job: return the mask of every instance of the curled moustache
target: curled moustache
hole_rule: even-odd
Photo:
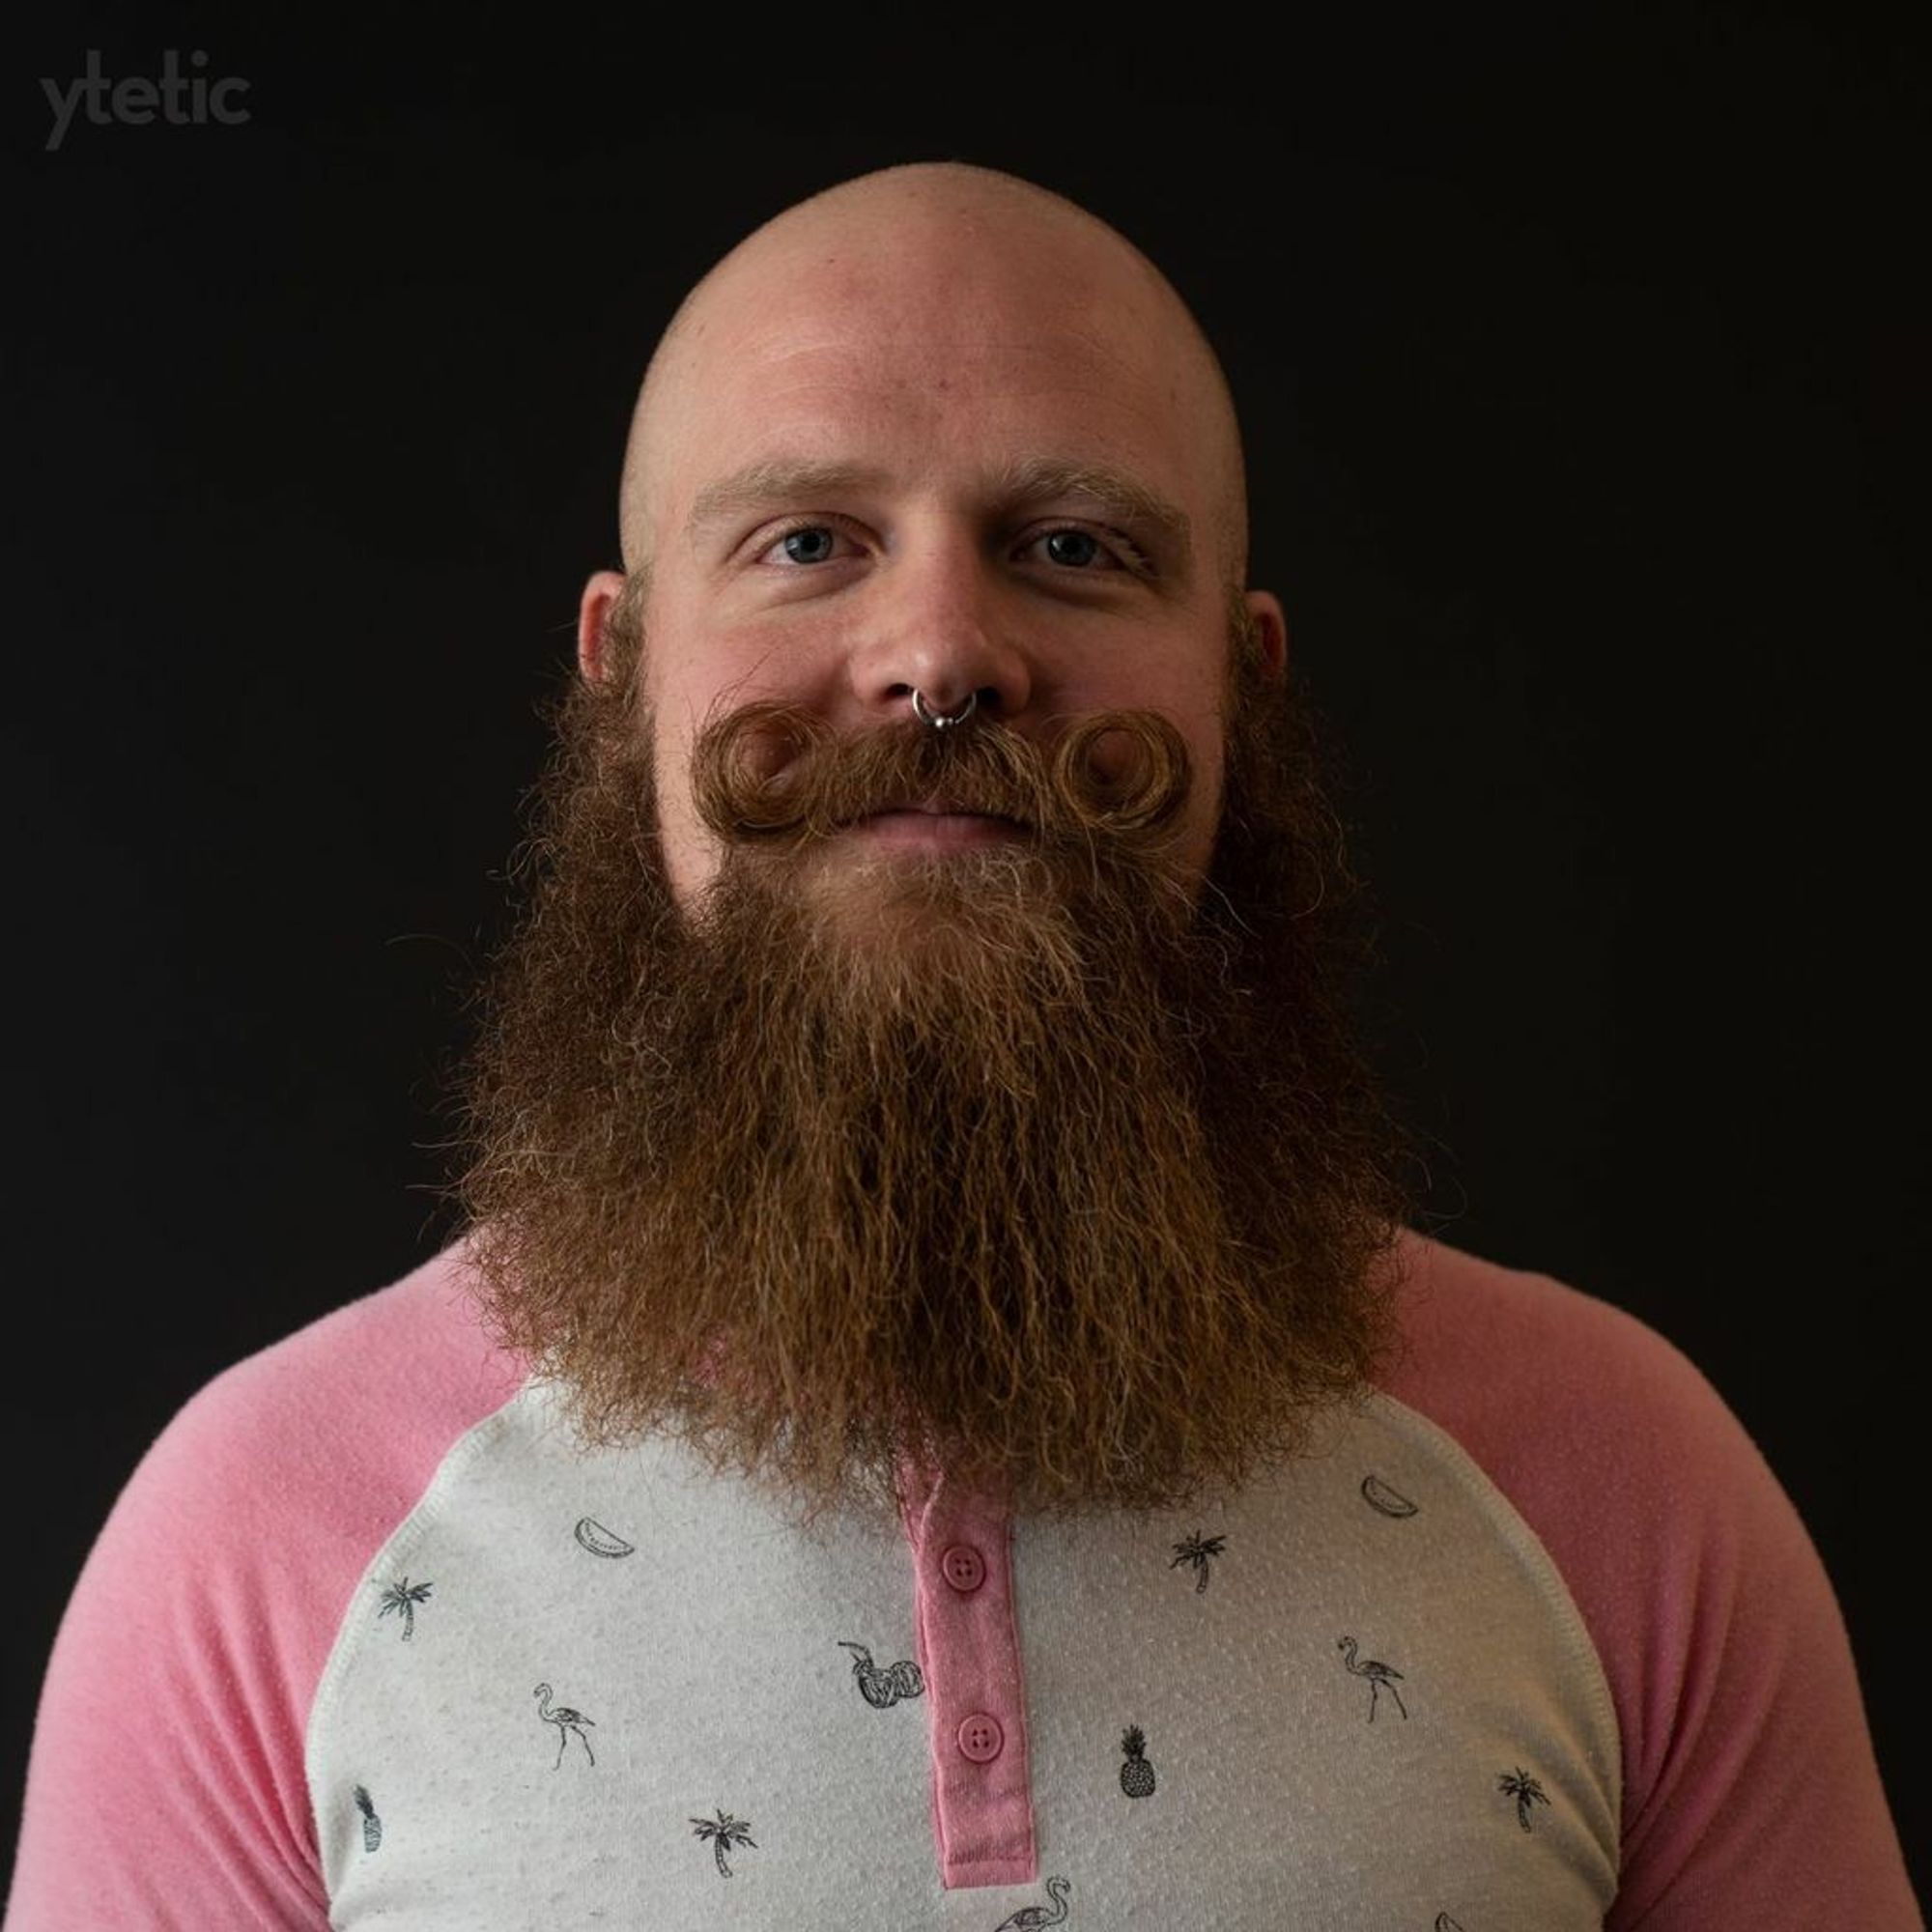
[[[1110,837],[1151,849],[1166,842],[1176,831],[1193,774],[1185,741],[1170,720],[1151,710],[1114,710],[1079,718],[1047,749],[1009,727],[977,720],[952,732],[900,724],[844,736],[808,707],[765,699],[746,704],[707,724],[694,746],[690,769],[694,802],[701,819],[721,839],[793,842],[824,838],[867,815],[938,796],[957,810],[1009,819],[1051,840]]]

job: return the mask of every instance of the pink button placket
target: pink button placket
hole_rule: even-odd
[[[1012,1596],[1010,1512],[1000,1498],[964,1490],[945,1476],[929,1457],[905,1456],[899,1463],[901,1514],[915,1574],[919,1656],[929,1708],[932,1805],[936,1857],[947,1889],[1036,1883],[1038,1875],[1028,1762],[1023,1676]]]
[[[945,1551],[940,1560],[940,1574],[952,1588],[962,1594],[967,1594],[979,1588],[985,1578],[985,1563],[978,1549],[969,1545],[953,1545]]]
[[[986,1763],[999,1755],[1004,1744],[1004,1731],[997,1719],[986,1713],[976,1713],[961,1723],[957,1735],[958,1747],[962,1755],[974,1763]]]

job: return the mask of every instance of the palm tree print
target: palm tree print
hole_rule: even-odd
[[[732,1874],[724,1859],[725,1851],[742,1846],[756,1848],[755,1843],[749,1835],[749,1821],[738,1820],[720,1807],[715,1820],[693,1818],[688,1821],[696,1828],[696,1833],[701,1840],[709,1838],[714,1841],[714,1852],[721,1875],[728,1879]]]
[[[403,1620],[403,1640],[410,1640],[413,1634],[416,1606],[427,1602],[433,1587],[429,1582],[412,1585],[406,1577],[384,1591],[379,1615],[384,1616],[400,1610]]]
[[[1209,1579],[1209,1560],[1223,1551],[1226,1540],[1223,1536],[1202,1537],[1198,1532],[1175,1546],[1176,1553],[1169,1567],[1179,1567],[1183,1562],[1192,1565],[1197,1574],[1196,1594],[1204,1592]]]
[[[1518,1766],[1513,1773],[1499,1776],[1499,1789],[1515,1799],[1520,1828],[1526,1833],[1532,1830],[1530,1808],[1533,1804],[1550,1804],[1539,1782]]]

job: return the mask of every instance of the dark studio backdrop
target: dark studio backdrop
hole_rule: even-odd
[[[1689,1352],[1747,1425],[1800,1508],[1840,1594],[1894,1811],[1910,1854],[1932,1840],[1913,1729],[1924,1596],[1910,1586],[1920,1286],[1906,1041],[1922,967],[1913,951],[1924,592],[1905,470],[1923,460],[1925,51],[1826,14],[1685,8],[1643,25],[1593,14],[1212,43],[1173,15],[1151,41],[1096,15],[908,30],[838,14],[544,46],[540,29],[412,49],[336,27],[301,43],[135,9],[16,42],[5,79],[9,879],[8,1435],[17,1565],[6,1631],[6,1856],[46,1649],[93,1535],[155,1433],[216,1371],[427,1259],[454,1231],[438,1203],[440,1072],[467,1037],[461,999],[503,926],[505,863],[545,748],[534,707],[571,668],[581,581],[616,558],[614,483],[634,387],[683,290],[750,227],[810,191],[892,160],[960,157],[1020,172],[1107,217],[1164,266],[1220,347],[1244,415],[1258,582],[1283,596],[1301,675],[1347,747],[1355,856],[1378,902],[1381,968],[1366,998],[1386,1076],[1433,1145],[1431,1208],[1457,1246],[1550,1272],[1634,1312]],[[43,87],[87,78],[92,48],[103,78],[240,78],[246,121],[55,123]]]

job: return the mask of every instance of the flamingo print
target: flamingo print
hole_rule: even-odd
[[[559,1737],[558,1753],[553,1770],[559,1769],[570,1738],[573,1733],[582,1745],[590,1763],[594,1767],[596,1760],[583,1727],[594,1726],[594,1721],[576,1709],[567,1706],[552,1707],[553,1690],[549,1683],[540,1683],[533,1691],[540,1703],[540,1720],[557,1726]]]
[[[1065,1894],[1070,1889],[1070,1881],[1063,1877],[1050,1877],[1045,1882],[1046,1889],[1055,1901],[1052,1910],[1038,1906],[1022,1907],[1001,1922],[994,1932],[1037,1932],[1037,1928],[1062,1923],[1067,1917]]]
[[[1406,1721],[1407,1713],[1395,1684],[1404,1674],[1379,1661],[1357,1662],[1357,1642],[1354,1637],[1346,1635],[1338,1638],[1338,1648],[1344,1652],[1345,1666],[1351,1674],[1368,1679],[1373,1687],[1369,1721],[1374,1721],[1377,1705],[1381,1690],[1387,1689]]]

